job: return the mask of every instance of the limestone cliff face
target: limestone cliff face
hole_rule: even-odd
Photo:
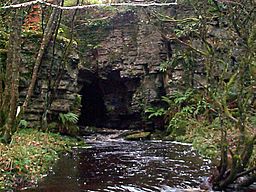
[[[134,128],[157,127],[162,126],[158,123],[150,122],[143,116],[145,108],[152,104],[158,105],[161,97],[171,90],[167,86],[169,80],[179,81],[182,74],[182,70],[178,70],[172,74],[165,74],[160,71],[160,64],[170,59],[173,47],[162,35],[163,27],[151,22],[148,12],[142,9],[128,10],[113,14],[109,20],[91,25],[88,24],[88,20],[84,19],[87,13],[83,11],[79,12],[77,20],[75,24],[75,38],[78,44],[69,51],[64,62],[62,57],[64,49],[64,42],[59,42],[56,53],[52,56],[52,51],[50,48],[45,56],[41,66],[40,75],[31,105],[26,117],[28,120],[38,124],[44,117],[49,119],[49,121],[55,121],[58,117],[59,113],[75,112],[81,114],[79,122],[80,126],[92,126],[116,128]],[[30,73],[32,69],[31,64],[34,59],[24,54],[24,63],[23,76]],[[24,80],[20,87],[21,93],[21,101],[26,92],[28,82]],[[177,7],[170,7],[165,10],[171,16],[175,16]],[[25,44],[23,49],[27,52],[33,52],[30,42]],[[46,106],[44,101],[52,99],[50,106]],[[79,100],[79,94],[81,97],[81,105],[77,104]],[[65,22],[69,23],[69,17],[67,17]],[[54,95],[50,92],[54,88]]]
[[[101,107],[96,105],[87,107],[88,111],[86,111],[86,107],[82,109],[81,124],[85,124],[108,127],[123,128],[141,128],[146,126],[147,122],[142,117],[144,109],[152,103],[157,103],[162,96],[165,95],[165,91],[164,75],[160,71],[160,64],[167,59],[169,50],[165,40],[163,38],[159,27],[154,27],[150,22],[147,13],[142,8],[135,11],[129,11],[116,14],[109,22],[105,29],[104,34],[100,31],[86,31],[86,28],[80,28],[83,24],[78,25],[79,31],[77,35],[83,41],[84,34],[95,33],[98,43],[96,48],[80,52],[82,64],[78,77],[80,86],[88,86],[93,85],[92,89],[99,89],[103,102],[101,106],[105,116],[97,115],[94,108]],[[83,95],[84,106],[92,101],[86,99],[86,90],[82,90],[79,94]],[[94,113],[95,119],[89,116]],[[90,79],[94,75],[94,80]],[[82,46],[79,50],[83,50]]]
[[[42,119],[47,118],[49,122],[58,120],[59,113],[66,113],[72,111],[77,112],[81,104],[77,104],[78,97],[80,97],[78,93],[79,90],[77,81],[79,57],[76,51],[76,46],[74,43],[69,50],[65,51],[64,45],[68,45],[68,40],[64,38],[58,38],[56,42],[56,48],[54,52],[52,48],[54,41],[50,43],[44,56],[41,64],[33,96],[31,99],[29,106],[24,118],[30,122],[29,125],[34,128],[42,126]],[[22,46],[22,65],[20,68],[20,74],[21,76],[19,89],[20,93],[20,105],[22,105],[26,95],[31,77],[36,56],[42,34],[35,32],[37,33],[28,33],[25,37]]]

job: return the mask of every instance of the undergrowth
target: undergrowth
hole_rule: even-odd
[[[33,185],[48,172],[49,169],[54,163],[58,158],[60,153],[65,152],[70,152],[72,146],[81,145],[76,139],[68,137],[64,137],[58,134],[40,132],[36,130],[30,129],[23,129],[18,132],[14,135],[10,144],[6,145],[0,143],[0,190],[6,190],[17,189]]]
[[[237,138],[239,138],[239,134],[236,127],[226,118],[218,116],[214,107],[214,105],[209,102],[209,98],[206,97],[201,93],[195,90],[188,89],[182,92],[180,91],[173,92],[172,95],[161,97],[164,104],[162,107],[151,107],[146,108],[145,112],[149,119],[162,118],[164,122],[165,131],[167,135],[164,139],[192,143],[194,148],[202,155],[214,159],[220,157],[221,148],[223,144],[221,141],[221,129],[225,129],[227,133],[226,139],[228,148],[232,150],[235,149],[237,142]],[[256,124],[256,119],[254,114],[249,114],[246,122],[249,126],[244,134],[247,139],[250,135],[254,135]],[[256,165],[256,154],[253,154],[250,161],[251,166]]]
[[[219,123],[217,118],[216,120],[211,123],[210,123],[206,121],[199,121],[194,119],[190,119],[187,123],[186,129],[186,133],[183,135],[177,136],[171,139],[173,139],[177,141],[184,142],[192,143],[193,148],[200,154],[206,157],[213,159],[219,159],[220,154],[221,142],[221,134],[219,130]],[[228,133],[227,139],[229,143],[228,146],[232,149],[236,146],[236,142],[235,138],[238,137],[238,133],[236,132],[235,128],[231,127],[228,130],[227,135]],[[249,163],[251,167],[255,166],[256,164],[256,154],[254,153],[251,158]],[[253,134],[253,130],[249,130],[247,134]],[[254,150],[256,150],[256,146],[254,146]]]

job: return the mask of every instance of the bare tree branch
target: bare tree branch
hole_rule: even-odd
[[[157,3],[153,2],[145,3],[117,3],[99,4],[82,5],[78,6],[62,6],[46,2],[43,0],[33,0],[35,1],[31,1],[23,3],[10,5],[0,7],[0,9],[14,9],[26,7],[37,4],[42,4],[50,7],[59,9],[64,10],[84,9],[88,8],[97,7],[118,6],[125,6],[140,7],[159,6],[166,6],[177,5],[177,2],[167,3]]]
[[[40,3],[40,0],[33,0],[35,1],[31,1],[23,3],[16,4],[4,6],[2,7],[0,7],[0,9],[9,9],[14,8],[12,9],[26,7]]]
[[[175,41],[185,46],[198,53],[201,55],[205,56],[208,54],[202,50],[200,50],[187,43],[186,42],[181,40],[178,38],[174,37],[170,37],[166,36],[169,40]]]
[[[252,167],[251,169],[247,170],[236,175],[236,179],[243,176],[248,175],[250,173],[254,172],[256,169],[256,167]]]

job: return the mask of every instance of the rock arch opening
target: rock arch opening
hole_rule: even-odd
[[[79,123],[78,121],[79,126],[91,126],[100,127],[104,126],[106,119],[106,107],[105,107],[102,89],[100,85],[99,79],[94,74],[88,73],[89,74],[85,74],[87,78],[82,84],[82,89],[80,90],[80,94],[82,98],[81,101],[81,113],[79,119]]]
[[[132,110],[132,103],[133,95],[140,83],[140,79],[134,79],[120,78],[120,71],[115,71],[109,70],[106,74],[102,75],[88,71],[84,70],[79,72],[79,83],[82,87],[80,91],[80,95],[82,96],[81,105],[81,112],[79,120],[79,126],[82,127],[90,126],[120,129],[127,129],[141,127],[137,124],[140,123],[140,116],[139,112]]]

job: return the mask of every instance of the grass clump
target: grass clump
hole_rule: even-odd
[[[18,132],[14,135],[10,144],[6,145],[0,143],[0,191],[2,190],[17,189],[33,185],[48,172],[49,169],[54,163],[58,158],[59,153],[71,151],[71,147],[77,145],[81,144],[76,139],[68,137],[64,137],[58,134],[40,132],[36,130],[30,129],[23,129]]]

